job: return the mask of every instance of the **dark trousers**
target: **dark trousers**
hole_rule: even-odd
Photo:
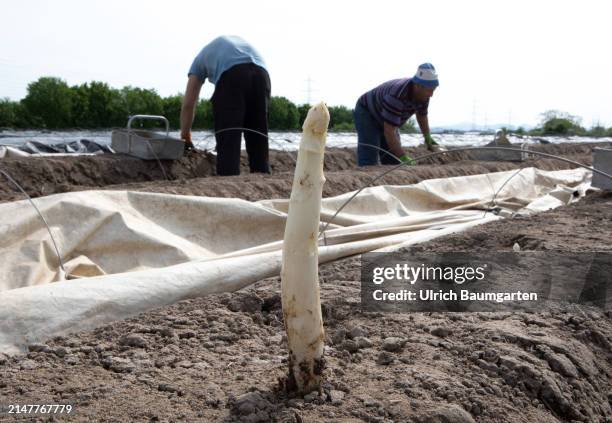
[[[353,112],[358,138],[357,154],[358,166],[363,166],[378,165],[380,157],[380,163],[384,165],[393,165],[401,163],[391,155],[387,153],[389,149],[384,133],[383,127],[375,119],[370,113],[367,108],[357,103]]]
[[[270,98],[271,86],[269,75],[265,69],[252,63],[247,63],[234,66],[223,73],[216,85],[212,100],[214,123],[214,128],[216,133],[217,175],[240,175],[240,157],[242,130],[229,128],[248,128],[266,135],[265,136],[251,131],[244,131],[244,135],[250,170],[252,172],[270,173],[268,154],[268,107]]]

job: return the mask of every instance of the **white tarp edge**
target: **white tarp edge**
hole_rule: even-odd
[[[3,158],[29,157],[30,155],[29,153],[25,152],[13,147],[7,146],[0,146],[0,159]]]

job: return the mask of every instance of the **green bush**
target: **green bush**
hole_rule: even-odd
[[[297,129],[301,129],[306,117],[309,110],[311,106],[308,104],[302,104],[298,106],[297,106],[299,117],[299,128]]]
[[[17,118],[17,103],[12,101],[7,98],[3,98],[5,99],[0,99],[0,127],[15,127]]]
[[[131,115],[141,114],[160,115],[163,113],[163,105],[162,100],[155,90],[149,89],[144,89],[127,86],[122,89],[121,93],[125,100],[128,112]]]
[[[549,120],[545,122],[543,127],[543,131],[545,135],[574,135],[579,132],[581,128],[568,119],[555,118]]]
[[[81,127],[93,127],[94,125],[90,118],[89,107],[89,96],[87,84],[82,84],[84,85],[71,87],[72,95],[71,114],[72,126]]]
[[[123,105],[121,106],[113,101],[114,99],[118,99],[120,95],[118,91],[109,87],[107,83],[96,81],[92,81],[87,88],[88,90],[90,119],[95,126],[99,128],[113,126],[113,116],[123,114],[125,113]]]
[[[63,80],[53,77],[41,77],[36,81],[28,85],[26,97],[23,100],[23,104],[32,122],[43,127],[56,129],[72,127],[72,119],[73,93],[67,84]]]
[[[296,105],[284,97],[277,97],[275,96],[271,98],[269,106],[269,128],[275,130],[294,130],[299,129],[299,119],[300,115]]]
[[[176,129],[180,129],[180,115],[182,104],[183,97],[182,94],[177,94],[177,95],[166,97],[162,99],[163,110],[163,114],[169,121],[171,128]]]
[[[330,120],[329,127],[333,129],[337,129],[342,126],[342,127],[346,127],[348,125],[354,126],[352,110],[344,106],[330,106],[328,108],[330,115]]]
[[[580,119],[577,117],[566,112],[555,110],[549,110],[541,114],[541,126],[532,131],[532,134],[537,135],[562,135],[566,136],[573,135],[582,135],[586,133],[585,129],[580,126]]]
[[[0,126],[22,128],[40,128],[61,129],[77,127],[84,128],[96,128],[125,127],[130,115],[141,114],[162,115],[167,117],[173,130],[180,128],[180,114],[183,96],[178,94],[163,98],[159,96],[155,90],[127,86],[120,89],[114,88],[103,82],[95,81],[69,87],[65,81],[55,77],[42,77],[28,85],[27,96],[19,102],[14,102],[7,99],[0,100]],[[270,130],[300,130],[309,109],[311,105],[305,104],[297,106],[286,98],[277,96],[270,98],[268,120]],[[329,110],[330,114],[330,130],[341,131],[355,131],[352,110],[344,106],[330,106]],[[197,104],[193,125],[193,129],[212,129],[214,125],[211,100],[202,99]],[[134,125],[148,128],[159,127],[159,123],[150,121],[139,121]],[[415,132],[413,120],[401,130]]]
[[[355,127],[354,122],[343,122],[337,124],[330,129],[331,131],[346,132],[353,132],[356,130]]]
[[[125,127],[129,118],[128,104],[127,103],[122,90],[115,89],[111,89],[109,104],[108,108],[110,116],[108,116],[109,127]]]
[[[124,126],[127,121],[127,107],[123,100],[119,91],[111,88],[106,83],[95,81],[71,87],[73,94],[72,116],[73,126],[91,128],[107,128],[113,126]]]
[[[412,134],[417,133],[419,132],[416,127],[416,121],[414,117],[412,117],[400,128],[400,132],[404,133],[408,133]]]
[[[195,114],[193,125],[192,127],[195,129],[214,129],[214,117],[212,107],[212,102],[209,100],[203,99],[198,102]]]
[[[20,128],[24,129],[29,128],[40,128],[45,127],[41,119],[32,117],[27,110],[22,101],[14,103],[15,109],[15,128]]]
[[[606,137],[608,132],[605,127],[604,127],[600,125],[597,125],[593,127],[588,131],[588,135],[594,137]],[[612,128],[609,129],[612,130]]]

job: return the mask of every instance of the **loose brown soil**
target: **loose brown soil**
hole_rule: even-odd
[[[126,421],[285,422],[612,422],[612,312],[583,306],[538,313],[426,313],[386,314],[361,311],[359,299],[360,261],[358,257],[320,266],[322,304],[326,331],[326,366],[323,393],[294,399],[278,387],[285,373],[287,352],[282,321],[278,277],[265,280],[239,292],[188,300],[90,331],[59,337],[31,346],[28,355],[0,357],[0,404],[73,404],[75,411],[73,417],[36,417],[33,421],[121,422]],[[190,172],[212,172],[205,155],[199,154],[182,159],[187,163],[169,166],[176,181],[145,180],[156,172],[154,164],[109,157],[36,159],[37,165],[19,159],[0,163],[34,195],[97,187],[203,195],[234,196],[249,199],[288,197],[292,174],[287,153],[279,152],[272,157],[279,162],[273,175],[246,175],[224,179]],[[413,251],[441,252],[452,251],[510,251],[518,243],[522,250],[585,251],[612,251],[612,194],[594,191],[578,203],[533,216],[502,220],[412,247]],[[403,184],[429,178],[481,173],[534,165],[544,169],[564,169],[567,165],[539,158],[528,163],[473,162],[464,157],[459,161],[444,160],[395,172],[385,178],[384,183]],[[336,150],[327,156],[326,196],[356,189],[383,169],[354,170],[353,151]],[[590,146],[541,146],[583,163],[590,163]],[[6,186],[0,194],[2,201],[21,198]],[[0,421],[14,421],[4,413]]]
[[[149,161],[118,155],[2,159],[0,169],[8,173],[33,197],[76,190],[95,189],[125,189],[193,195],[236,197],[252,200],[289,197],[296,152],[270,151],[271,175],[249,174],[247,157],[242,155],[242,175],[231,177],[215,177],[214,155],[200,151],[191,153],[177,161]],[[517,168],[535,166],[545,170],[568,169],[573,165],[546,158],[536,158],[521,162],[492,162],[472,161],[470,152],[459,152],[427,159],[412,167],[405,167],[384,177],[376,184],[412,184],[424,179],[441,178],[509,170]],[[326,152],[325,167],[327,182],[324,187],[324,196],[331,196],[357,189],[367,183],[389,167],[356,168],[355,150],[334,148]],[[592,147],[596,144],[552,144],[532,147],[537,151],[558,155],[590,166]],[[0,175],[0,201],[12,201],[25,198],[19,190]],[[429,153],[424,147],[407,149],[413,158]]]

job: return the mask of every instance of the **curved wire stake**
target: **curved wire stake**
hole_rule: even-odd
[[[1,169],[0,168],[0,172],[25,195],[30,203],[36,211],[46,227],[49,234],[59,262],[59,266],[65,275],[66,273],[64,266],[57,244],[50,228],[45,218],[41,212],[35,204],[30,196],[8,173]]]
[[[370,181],[367,185],[362,186],[355,194],[350,197],[332,217],[323,228],[319,234],[319,238],[323,235],[323,244],[327,246],[326,230],[329,225],[341,210],[357,196],[361,191],[367,187],[371,186],[375,183],[381,178],[378,177],[372,177]],[[397,156],[390,152],[378,146],[366,144],[362,144],[365,146],[376,149],[389,155],[395,159],[399,162],[402,162]],[[344,146],[353,146],[353,144],[344,143],[346,144],[335,145],[334,148],[340,148]],[[426,186],[425,189],[429,192]],[[407,163],[401,163],[404,164],[409,164]],[[386,174],[380,177],[387,175]]]
[[[159,158],[148,139],[145,140],[149,148],[153,154],[162,172],[162,173],[167,181],[170,181],[169,177],[168,177],[162,164]]]
[[[464,151],[489,150],[514,151],[519,152],[526,152],[537,155],[550,158],[572,164],[586,169],[612,179],[612,175],[606,173],[588,166],[584,164],[558,156],[550,154],[531,150],[503,147],[464,147],[450,150],[434,152],[413,158],[414,161],[420,161],[432,157],[445,154],[449,154]],[[409,165],[408,163],[400,163],[385,171],[376,177],[369,183],[360,188],[348,199],[340,207],[334,214],[331,219],[327,221],[323,228],[319,233],[318,238],[321,238],[322,235],[340,212],[362,191],[388,174],[404,166]]]
[[[282,142],[288,143],[290,144],[294,144],[294,141],[286,138],[274,138],[259,131],[250,128],[238,127],[233,127],[229,128],[224,128],[217,131],[214,131],[210,134],[204,137],[202,141],[206,140],[220,133],[233,130],[246,131],[252,132],[265,137],[270,141],[276,142],[280,144]],[[297,162],[296,158],[294,158],[290,151],[281,147],[280,150],[286,153],[290,157],[292,161],[296,164]],[[208,140],[206,145],[208,147]]]
[[[495,192],[491,201],[492,209],[495,209],[497,196],[507,184],[512,179],[516,176],[523,170],[526,168],[520,168],[512,175],[506,180],[504,182],[499,189]],[[483,217],[484,218],[489,210],[485,210]]]

